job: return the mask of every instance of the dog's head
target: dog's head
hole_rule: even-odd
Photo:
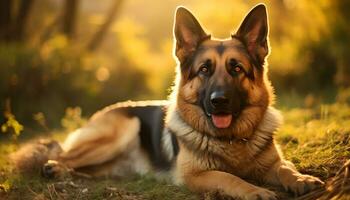
[[[175,45],[175,55],[179,63],[179,79],[176,90],[178,111],[183,119],[193,127],[199,131],[205,132],[217,136],[225,136],[248,137],[256,127],[260,121],[270,101],[270,86],[269,82],[266,78],[265,60],[269,52],[268,31],[268,22],[266,9],[264,5],[260,4],[253,8],[244,19],[237,32],[228,39],[224,40],[212,39],[210,35],[206,33],[191,12],[183,7],[179,7],[176,11],[174,29]]]

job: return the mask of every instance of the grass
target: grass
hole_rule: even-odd
[[[350,156],[350,106],[347,104],[336,103],[334,104],[316,106],[312,108],[281,108],[286,121],[276,135],[276,139],[285,155],[287,159],[292,161],[301,172],[317,176],[323,180],[327,180],[333,177]],[[156,180],[152,175],[130,177],[129,179],[118,180],[106,178],[96,179],[88,179],[77,177],[66,177],[65,179],[49,180],[42,178],[37,174],[33,174],[33,176],[21,176],[13,172],[6,156],[18,148],[18,144],[4,138],[0,145],[0,198],[11,199],[155,199],[170,200],[199,199],[198,197],[187,190],[186,188],[175,186],[165,181]],[[64,134],[58,133],[53,133],[54,137],[59,139],[63,138]],[[349,199],[350,196],[348,196],[343,199]]]
[[[285,122],[283,126],[277,134],[277,141],[281,146],[286,158],[294,163],[301,172],[311,174],[326,179],[335,175],[336,172],[345,161],[350,158],[350,146],[349,142],[350,138],[350,109],[349,105],[343,104],[334,104],[330,105],[323,105],[317,108],[311,109],[304,109],[296,108],[282,111],[285,117]]]

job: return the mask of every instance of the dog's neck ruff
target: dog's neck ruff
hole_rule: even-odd
[[[190,135],[194,136],[197,135],[201,137],[208,137],[208,139],[212,139],[217,140],[221,142],[228,142],[229,144],[233,144],[236,142],[242,143],[246,143],[253,139],[263,136],[264,137],[268,136],[272,140],[273,135],[281,125],[283,120],[282,116],[278,110],[271,106],[267,108],[267,109],[260,123],[254,132],[251,138],[238,138],[231,136],[225,137],[223,136],[217,137],[204,133],[199,132],[185,122],[181,117],[176,109],[167,116],[166,123],[166,127],[181,140],[182,137],[186,137]]]

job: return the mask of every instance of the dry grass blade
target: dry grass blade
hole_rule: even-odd
[[[322,200],[326,200],[330,199],[335,200],[345,198],[349,198],[350,200],[350,179],[349,175],[350,165],[350,160],[347,160],[347,161],[336,174],[335,176],[328,181],[325,188],[320,188],[300,197],[296,199],[299,200],[312,200],[317,199]]]

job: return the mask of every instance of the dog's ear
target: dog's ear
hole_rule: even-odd
[[[206,34],[199,23],[196,19],[191,13],[190,11],[183,7],[178,7],[176,10],[174,26],[174,34],[176,41],[175,54],[181,63],[190,55],[195,51],[199,43],[210,36]]]
[[[235,35],[232,37],[238,37],[246,46],[250,55],[256,59],[259,63],[263,65],[265,57],[269,54],[268,33],[268,20],[266,8],[264,4],[259,4],[250,11],[243,21]]]

